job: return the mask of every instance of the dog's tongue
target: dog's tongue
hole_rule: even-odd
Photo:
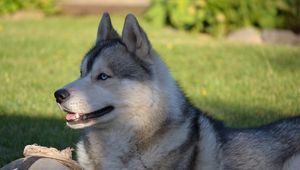
[[[72,121],[76,120],[79,116],[78,114],[74,113],[67,113],[66,118],[67,121]]]

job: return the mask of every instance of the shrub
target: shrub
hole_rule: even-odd
[[[223,35],[228,32],[244,26],[253,26],[259,28],[282,28],[289,27],[297,21],[299,21],[299,7],[300,5],[298,0],[174,0],[170,1],[164,0],[154,0],[152,6],[146,14],[146,19],[153,21],[160,25],[167,24],[179,29],[191,30],[209,33],[218,36]]]
[[[51,14],[55,12],[56,11],[55,6],[55,0],[0,0],[0,15],[7,14],[15,12],[19,10],[26,9],[38,9],[42,11],[46,14]]]

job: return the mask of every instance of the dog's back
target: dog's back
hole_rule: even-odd
[[[258,170],[279,170],[284,169],[297,170],[293,168],[297,165],[299,170],[300,168],[300,117],[295,117],[293,118],[284,119],[273,123],[256,128],[247,128],[239,129],[227,128],[220,126],[214,126],[217,142],[216,144],[218,153],[216,153],[215,157],[219,163],[217,168],[224,169]],[[210,121],[214,124],[214,120]]]

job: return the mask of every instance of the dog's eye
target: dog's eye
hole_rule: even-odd
[[[111,77],[109,76],[108,75],[104,73],[100,73],[97,78],[97,80],[105,80],[109,78]]]

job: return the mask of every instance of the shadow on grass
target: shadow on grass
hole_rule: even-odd
[[[58,149],[63,149],[67,147],[75,148],[76,141],[78,140],[79,132],[66,127],[64,120],[61,120],[53,118],[29,117],[14,113],[3,113],[3,111],[0,115],[0,163],[0,167],[18,158],[23,157],[23,150],[26,145],[33,144],[35,143],[39,145],[50,147],[54,147]]]
[[[207,99],[203,102],[195,102],[198,108],[215,118],[222,121],[229,127],[243,128],[256,127],[270,123],[284,118],[293,117],[300,115],[300,112],[296,113],[297,112],[289,113],[284,113],[269,106],[251,105],[247,105],[239,103],[232,103],[232,102],[215,99]],[[201,108],[202,103],[206,108]]]
[[[274,57],[269,59],[271,66],[278,69],[283,69],[291,71],[300,71],[300,66],[299,68],[300,62],[299,54],[297,53],[286,55],[288,54],[281,53],[277,53]]]

